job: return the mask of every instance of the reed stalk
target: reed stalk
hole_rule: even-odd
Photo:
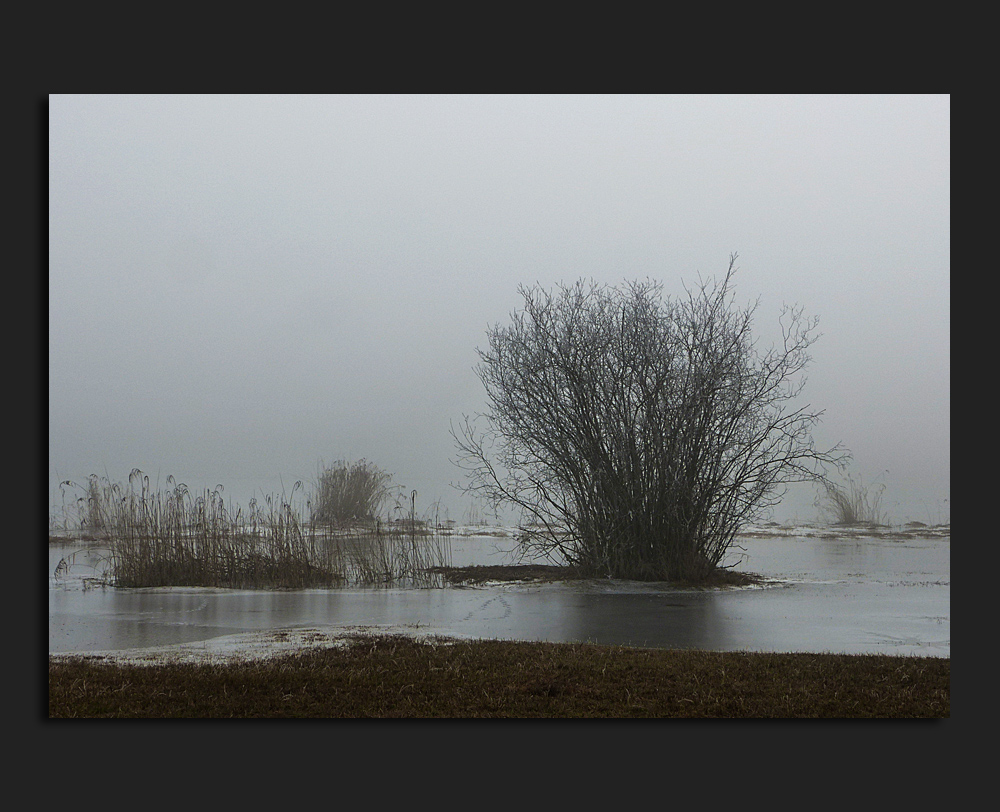
[[[267,496],[262,504],[252,499],[247,511],[225,504],[221,485],[194,498],[187,487],[168,477],[166,492],[152,489],[148,476],[134,468],[127,487],[94,477],[87,482],[86,511],[80,526],[107,539],[110,548],[109,581],[119,587],[199,586],[233,588],[299,588],[394,584],[404,581],[417,584],[430,583],[429,568],[450,565],[450,541],[437,532],[417,531],[415,527],[383,527],[381,522],[347,529],[306,521],[290,498]],[[291,496],[302,484],[297,482]]]

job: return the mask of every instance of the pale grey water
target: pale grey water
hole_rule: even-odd
[[[197,589],[118,589],[91,585],[86,579],[100,568],[100,550],[87,551],[78,544],[49,546],[49,653],[128,649],[202,641],[226,635],[283,628],[407,625],[465,637],[610,644],[731,651],[735,650],[865,653],[950,657],[950,538],[913,538],[897,539],[784,537],[741,539],[745,559],[737,568],[756,572],[777,582],[764,588],[713,590],[680,589],[661,583],[590,581],[527,585],[508,584],[469,588],[392,588],[277,591]],[[510,538],[457,536],[452,539],[453,565],[509,563]],[[51,577],[59,559],[78,550],[67,577]]]

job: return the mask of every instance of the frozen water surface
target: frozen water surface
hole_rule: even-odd
[[[482,638],[611,644],[727,651],[841,652],[950,657],[950,533],[942,528],[913,528],[884,537],[869,531],[805,528],[766,528],[740,539],[727,564],[767,577],[765,586],[736,589],[690,589],[659,583],[599,580],[433,588],[358,588],[281,591],[186,588],[118,589],[97,584],[103,552],[80,544],[49,545],[49,653],[106,652],[146,660],[167,656],[201,659],[253,656],[314,645],[335,645],[351,635],[390,631],[431,638]],[[462,528],[451,538],[453,566],[511,563],[514,541],[502,532]],[[58,562],[66,558],[72,565],[54,575]]]

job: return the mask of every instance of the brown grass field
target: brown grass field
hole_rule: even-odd
[[[72,657],[48,659],[48,718],[337,718],[342,719],[531,718],[755,718],[946,718],[950,716],[950,659],[875,655],[721,652],[647,649],[605,645],[498,641],[420,641],[399,635],[355,639],[342,647],[313,650],[261,660],[211,664],[135,665]]]

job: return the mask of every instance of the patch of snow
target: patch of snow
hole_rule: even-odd
[[[355,641],[394,635],[402,635],[430,645],[448,645],[466,637],[450,631],[435,631],[423,626],[384,625],[295,628],[277,629],[222,636],[198,642],[134,649],[79,652],[50,653],[49,657],[59,659],[81,659],[133,665],[159,665],[181,663],[206,664],[221,664],[266,660],[276,656],[322,648],[341,648]]]

